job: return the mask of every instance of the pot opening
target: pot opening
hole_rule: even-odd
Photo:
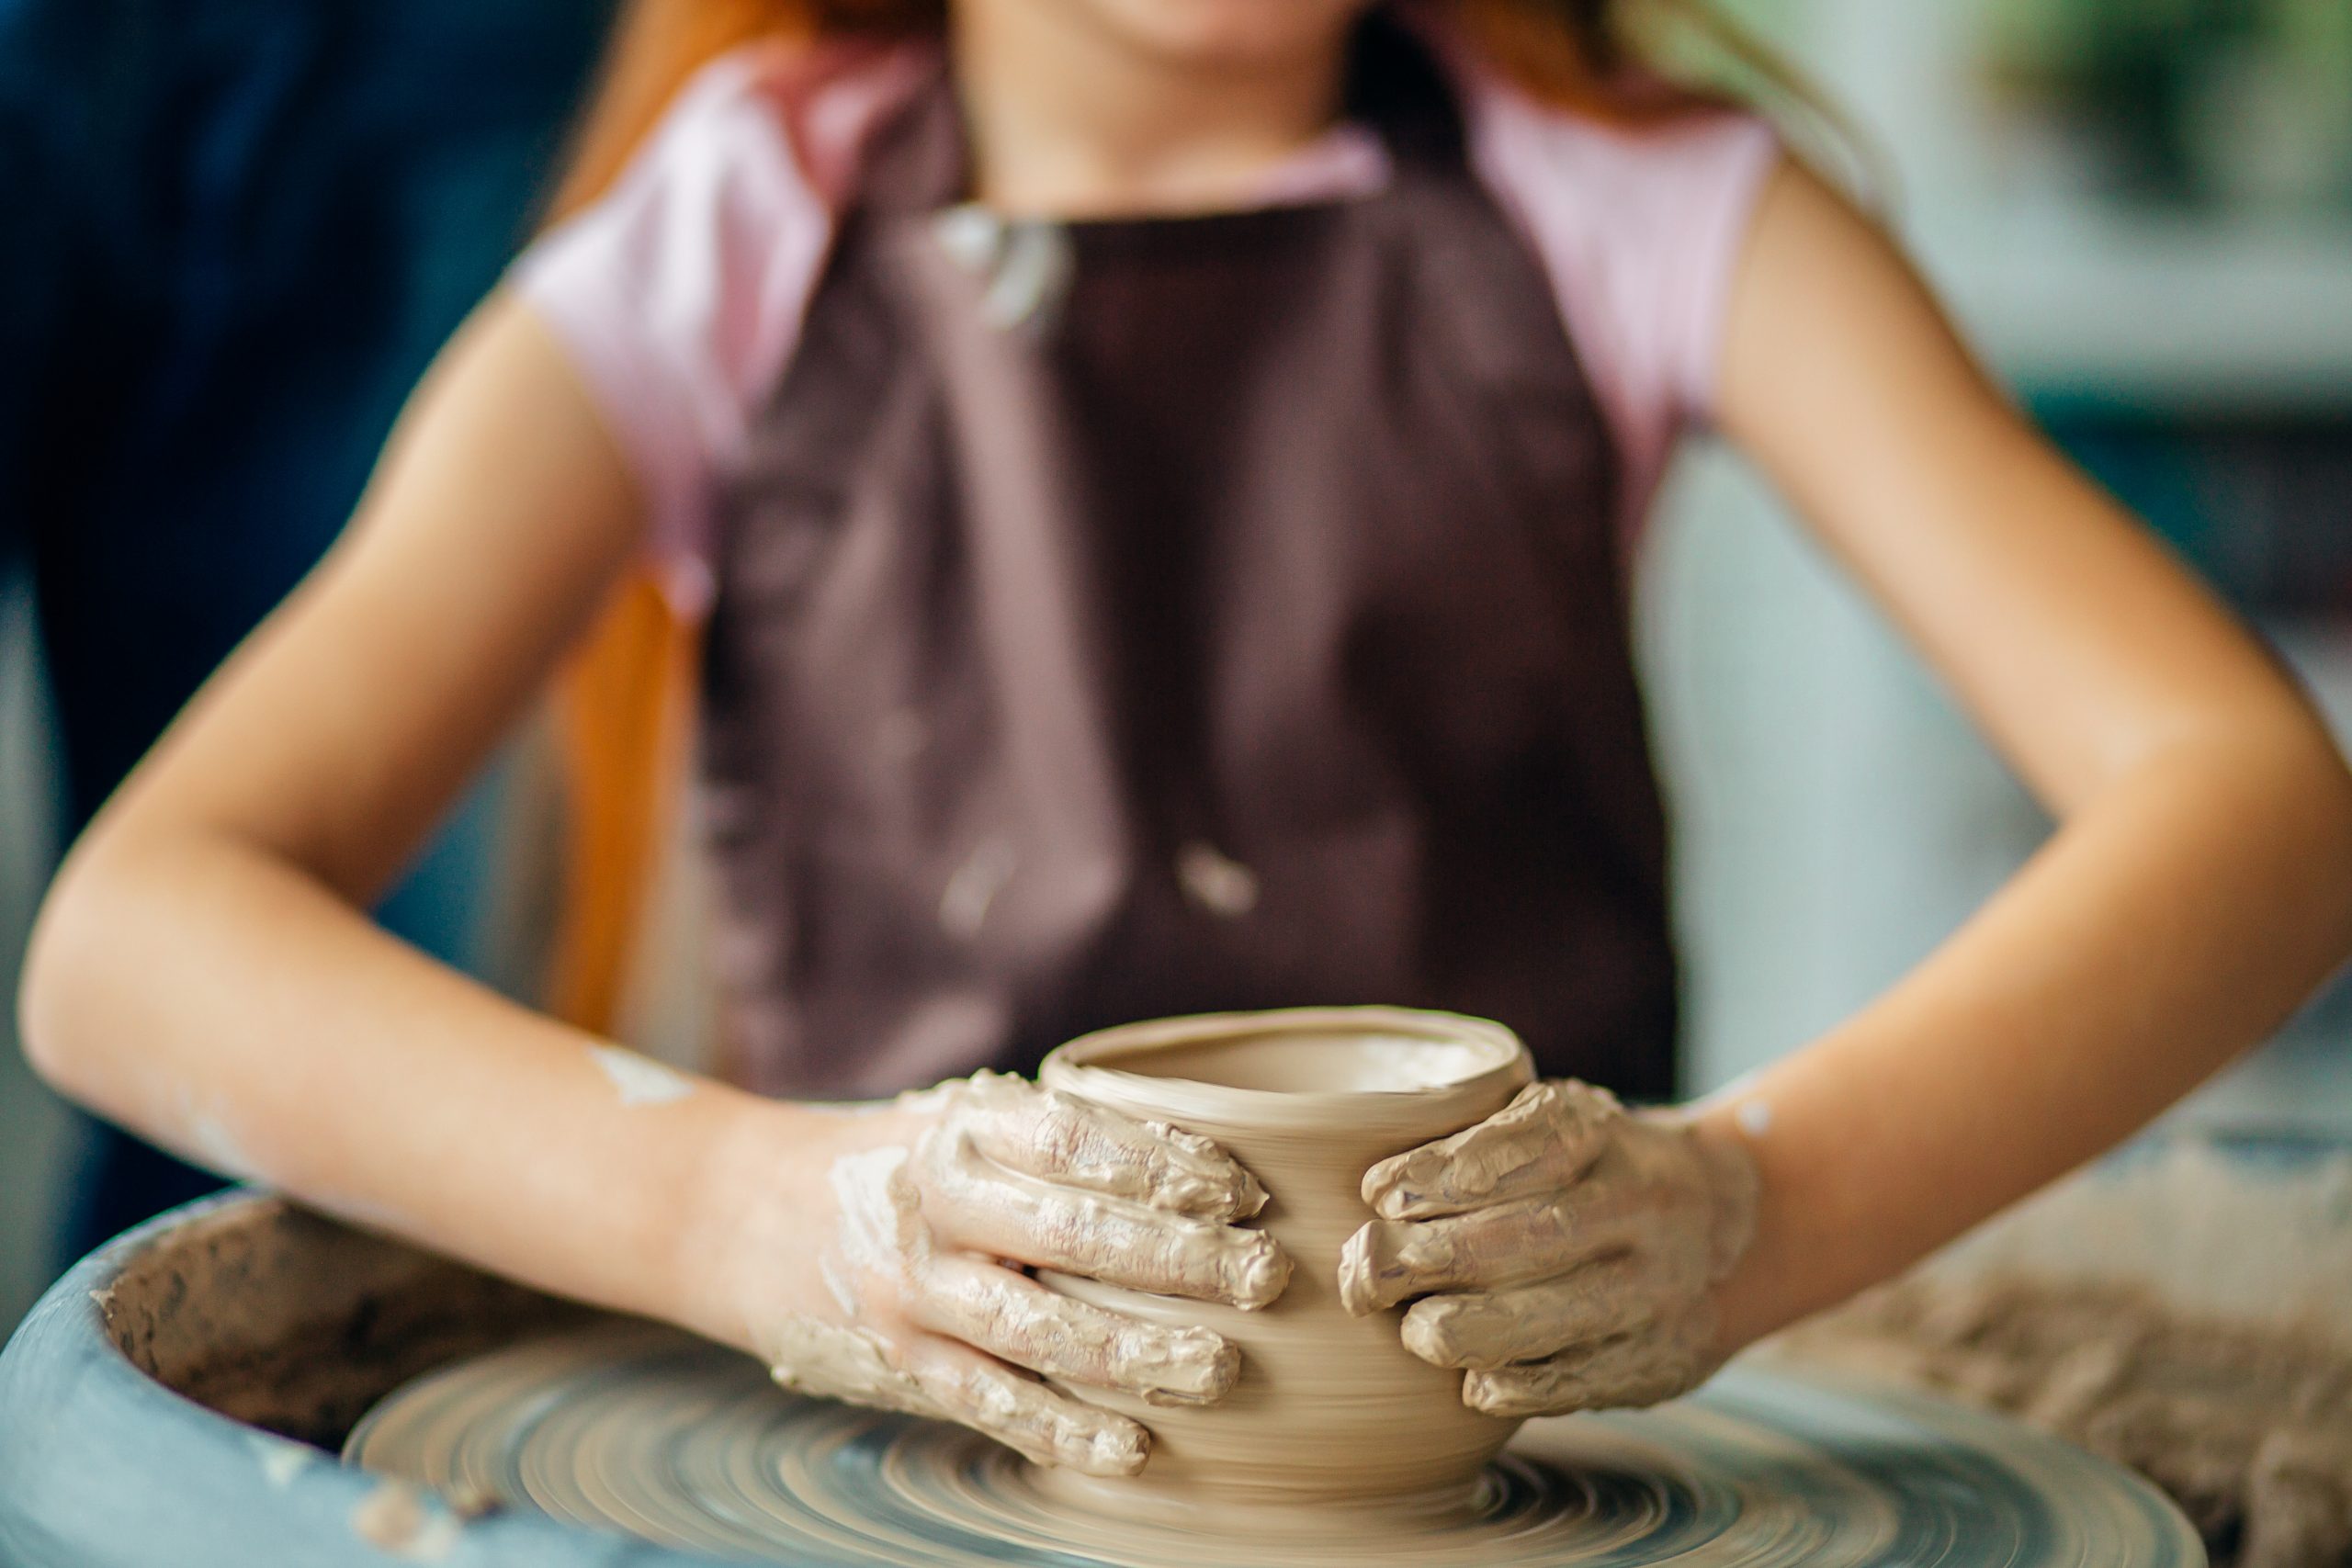
[[[1336,1028],[1258,1030],[1226,1037],[1102,1052],[1089,1065],[1143,1077],[1260,1092],[1319,1094],[1420,1091],[1460,1084],[1509,1063],[1512,1054],[1492,1041],[1416,1034],[1394,1029]]]

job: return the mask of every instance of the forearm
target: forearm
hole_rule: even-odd
[[[2293,720],[2177,746],[2150,759],[2084,807],[2022,873],[1939,951],[1877,1002],[1821,1041],[1709,1103],[1701,1113],[1710,1135],[1746,1143],[1763,1176],[1758,1241],[1721,1297],[1726,1345],[1737,1346],[1887,1277],[1996,1211],[2128,1135],[2277,1026],[2352,947],[2352,802],[2342,766],[2315,724]]]
[[[710,1264],[713,1166],[748,1117],[794,1114],[713,1083],[686,1077],[630,1081],[594,1039],[515,1006],[396,942],[288,863],[223,837],[178,832],[106,840],[70,864],[38,929],[24,987],[25,1039],[39,1066],[64,1090],[107,1115],[227,1175],[262,1180],[318,1206],[567,1296],[702,1326],[693,1283]]]

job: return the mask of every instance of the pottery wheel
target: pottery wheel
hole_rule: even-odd
[[[1107,1562],[1150,1568],[1210,1561],[1301,1563],[1382,1561],[1493,1565],[1679,1564],[1681,1568],[2099,1564],[2119,1568],[2197,1568],[2206,1561],[2195,1533],[2158,1494],[2126,1472],[2028,1429],[1926,1398],[1784,1370],[1730,1369],[1699,1395],[1661,1409],[1531,1422],[1484,1481],[1473,1509],[1412,1540],[1347,1539],[1344,1526],[1284,1540],[1213,1540],[1193,1531],[1076,1517],[1037,1494],[1019,1459],[960,1428],[787,1395],[752,1360],[665,1331],[617,1325],[524,1343],[430,1373],[388,1396],[352,1434],[346,1460],[458,1495],[541,1510],[561,1520],[722,1556],[847,1565]]]

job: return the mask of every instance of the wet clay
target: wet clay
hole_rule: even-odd
[[[1461,1373],[1430,1365],[1405,1348],[1400,1310],[1351,1316],[1337,1291],[1341,1247],[1372,1215],[1361,1194],[1365,1173],[1378,1161],[1464,1129],[1503,1107],[1533,1075],[1520,1041],[1501,1026],[1444,1014],[1360,1008],[1181,1019],[1114,1029],[1072,1042],[1046,1059],[1039,1080],[1051,1090],[1209,1138],[1252,1171],[1271,1197],[1253,1223],[1275,1236],[1294,1264],[1288,1289],[1259,1312],[1143,1294],[1060,1275],[1040,1276],[1057,1291],[1151,1323],[1209,1327],[1241,1350],[1240,1373],[1227,1398],[1206,1408],[1168,1409],[1098,1390],[1077,1391],[1144,1424],[1153,1432],[1151,1453],[1139,1477],[1105,1480],[1059,1470],[1037,1472],[1036,1488],[1078,1508],[1181,1525],[1208,1512],[1246,1512],[1271,1531],[1329,1530],[1335,1514],[1358,1529],[1423,1523],[1467,1510],[1476,1478],[1519,1425],[1466,1407]]]
[[[1150,1292],[1257,1308],[1280,1295],[1291,1265],[1271,1235],[1228,1223],[1261,1210],[1266,1196],[1255,1179],[1206,1139],[1131,1118],[1005,1075],[984,1073],[901,1099],[913,1120],[879,1123],[880,1139],[836,1156],[828,1172],[834,1213],[831,1233],[796,1261],[815,1273],[831,1301],[775,1315],[756,1290],[743,1311],[755,1346],[786,1388],[971,1426],[1037,1461],[1114,1477],[1136,1474],[1147,1460],[1150,1438],[1143,1425],[1040,1379],[1123,1390],[1155,1406],[1211,1402],[1225,1393],[1238,1373],[1239,1352],[1204,1327],[1144,1323],[1054,1292],[999,1259],[1013,1258]]]
[[[359,1415],[390,1389],[424,1371],[529,1332],[583,1322],[586,1312],[447,1260],[347,1227],[275,1198],[230,1204],[182,1223],[161,1242],[132,1255],[98,1302],[108,1337],[138,1371],[192,1400],[264,1430],[331,1448],[339,1442]]]
[[[1966,1282],[1905,1280],[1788,1337],[1785,1349],[1810,1361],[1837,1363],[1899,1379],[2022,1418],[2147,1475],[2183,1506],[2220,1563],[2246,1568],[2336,1568],[2352,1562],[2352,1348],[2320,1332],[2179,1314],[2140,1287],[2052,1281],[2015,1276]]]

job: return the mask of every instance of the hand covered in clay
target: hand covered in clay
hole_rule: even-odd
[[[1261,1308],[1286,1285],[1291,1263],[1267,1235],[1233,1224],[1261,1210],[1266,1195],[1252,1176],[1204,1138],[1113,1113],[1007,1075],[982,1074],[840,1119],[843,1145],[831,1155],[822,1194],[802,1196],[831,1209],[817,1255],[798,1261],[822,1281],[822,1291],[757,1335],[779,1382],[793,1389],[967,1424],[1036,1461],[1102,1474],[1133,1474],[1148,1452],[1146,1429],[1040,1381],[1125,1391],[1155,1404],[1203,1404],[1222,1398],[1238,1372],[1238,1351],[1213,1331],[1148,1325],[1056,1293],[1024,1270],[1038,1266],[1148,1292]]]
[[[1758,1178],[1744,1148],[1706,1142],[1687,1120],[1671,1113],[1629,1113],[1607,1092],[1575,1081],[1536,1083],[1480,1125],[1374,1165],[1362,1189],[1375,1214],[1343,1249],[1339,1285],[1347,1308],[1359,1316],[1412,1300],[1401,1331],[1411,1352],[1441,1367],[1468,1369],[1463,1395],[1469,1405],[1497,1416],[1520,1417],[1658,1402],[1692,1389],[1720,1365],[1712,1291],[1753,1239]]]

